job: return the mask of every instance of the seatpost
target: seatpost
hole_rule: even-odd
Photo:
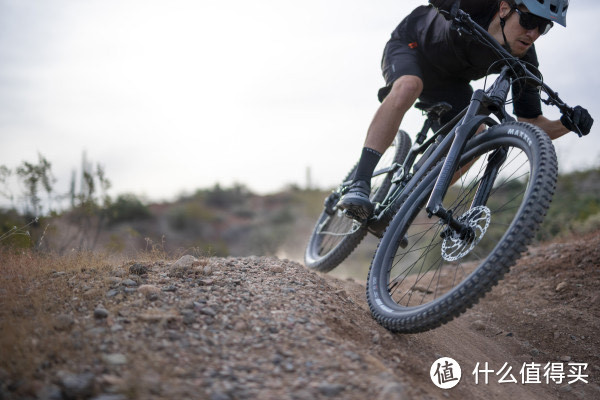
[[[416,143],[420,145],[424,142],[427,136],[427,134],[433,123],[433,122],[429,116],[428,117],[425,121],[423,126],[421,130],[418,134],[416,138]]]

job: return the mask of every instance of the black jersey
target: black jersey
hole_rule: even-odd
[[[400,43],[408,38],[420,55],[420,59],[428,65],[423,67],[435,74],[435,81],[468,82],[479,79],[490,73],[497,73],[502,65],[495,62],[499,59],[492,50],[468,37],[462,36],[454,30],[450,29],[450,23],[431,6],[419,6],[393,31],[388,45],[394,48],[394,42]],[[518,116],[528,118],[534,118],[542,114],[539,91],[535,88],[515,83],[513,87],[514,113]],[[470,14],[474,21],[487,30],[498,9],[498,0],[462,0],[461,9]],[[521,59],[531,65],[534,72],[539,65],[535,49],[533,45]]]

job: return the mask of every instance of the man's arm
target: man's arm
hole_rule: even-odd
[[[559,120],[551,120],[540,114],[537,118],[527,118],[517,117],[518,121],[523,122],[527,122],[535,125],[542,129],[552,140],[554,140],[570,132]]]
[[[590,133],[594,121],[593,119],[587,110],[580,106],[576,106],[568,114],[563,114],[560,120],[552,121],[548,119],[541,114],[534,118],[528,118],[518,117],[519,121],[532,123],[538,126],[547,133],[552,140],[556,139],[571,131],[572,131],[584,136]]]

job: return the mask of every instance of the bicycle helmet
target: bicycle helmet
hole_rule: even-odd
[[[523,5],[533,14],[546,19],[557,23],[565,27],[566,27],[566,19],[567,9],[569,5],[569,0],[513,0],[513,2],[516,6]]]

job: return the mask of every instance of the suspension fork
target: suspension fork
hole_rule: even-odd
[[[488,163],[482,179],[479,184],[471,205],[471,208],[482,206],[486,204],[493,187],[493,185],[504,162],[506,161],[508,153],[508,149],[504,146],[493,151],[488,157]]]
[[[488,91],[479,90],[475,91],[462,124],[456,130],[456,135],[435,185],[426,207],[429,217],[438,216],[453,229],[458,232],[463,232],[468,228],[452,216],[452,212],[444,209],[442,201],[451,183],[455,171],[456,171],[467,140],[473,136],[481,123],[490,119],[485,115],[478,115],[482,110],[506,117],[503,105],[510,89],[511,81],[511,69],[505,66],[501,71],[500,75]],[[485,202],[491,191],[491,187],[499,169],[495,173],[490,170],[490,179],[486,182],[487,187],[482,188],[478,195],[477,202]]]
[[[483,91],[479,90],[474,93],[469,107],[461,125],[457,127],[454,139],[442,168],[426,206],[426,210],[431,218],[434,214],[447,222],[452,222],[451,225],[455,225],[451,213],[444,209],[442,205],[442,200],[451,184],[453,176],[457,168],[467,140],[473,136],[481,124],[490,118],[486,115],[478,115],[486,96]]]

